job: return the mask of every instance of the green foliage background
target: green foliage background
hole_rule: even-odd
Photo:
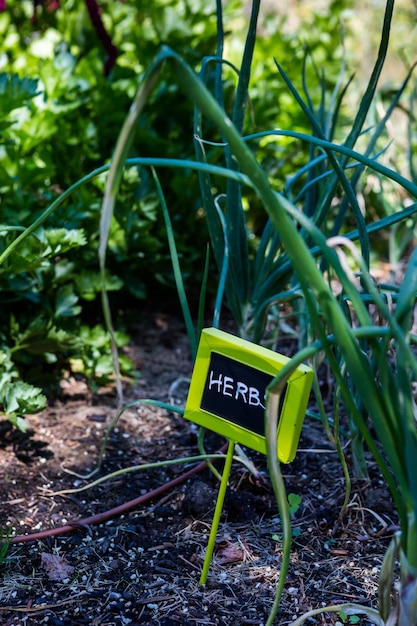
[[[48,11],[45,4],[33,15],[32,1],[7,2],[7,10],[0,14],[0,36],[3,42],[0,58],[0,252],[4,251],[22,229],[30,225],[55,198],[86,174],[110,161],[115,143],[137,87],[138,81],[163,43],[179,53],[198,72],[203,58],[216,54],[217,38],[216,3],[204,0],[100,1],[103,21],[118,50],[118,61],[109,76],[103,75],[106,54],[90,22],[83,0],[65,0],[57,11]],[[47,223],[19,246],[0,268],[0,374],[0,403],[16,423],[21,415],[39,408],[44,401],[36,390],[33,403],[20,408],[8,395],[9,381],[31,382],[45,388],[51,375],[56,382],[69,361],[93,382],[98,374],[103,381],[112,371],[108,342],[97,305],[100,286],[97,257],[99,215],[106,178],[104,174],[79,187],[48,219]],[[274,3],[265,3],[258,32],[244,134],[278,127],[310,133],[309,123],[280,78],[274,59],[287,71],[297,88],[305,91],[319,114],[338,83],[343,62],[355,65],[354,6],[347,0],[335,0],[314,10],[301,6],[295,22],[292,11],[277,13]],[[111,228],[107,261],[107,289],[112,292],[116,312],[164,290],[168,298],[176,298],[166,232],[152,178],[147,168],[130,167],[125,172]],[[199,292],[208,237],[197,174],[189,170],[161,169],[158,173],[166,195],[186,287],[191,294]],[[141,117],[130,155],[193,159],[193,108],[167,76],[160,84]],[[282,190],[286,183],[308,160],[308,151],[299,139],[257,140],[257,155],[277,189]],[[231,0],[224,5],[226,57],[238,67],[247,25],[248,7],[242,0]],[[248,218],[248,236],[253,254],[265,222],[264,212],[249,191],[244,200]],[[233,106],[237,72],[224,68],[226,112]],[[349,102],[340,111],[337,134],[350,124]],[[222,148],[207,145],[211,163],[221,159]],[[119,346],[128,342],[120,317]],[[205,139],[220,140],[210,126],[205,129]],[[342,47],[341,24],[345,23],[346,49]],[[213,88],[214,72],[207,77],[208,87]],[[132,370],[128,359],[122,362],[125,371]],[[217,268],[210,268],[216,282]],[[392,210],[384,204],[380,211]]]

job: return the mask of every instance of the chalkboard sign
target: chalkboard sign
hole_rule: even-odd
[[[214,328],[209,328],[202,331],[184,415],[187,419],[216,432],[235,442],[240,443],[265,454],[266,446],[264,431],[265,392],[268,385],[287,362],[289,358],[257,345]],[[293,460],[296,451],[313,378],[313,371],[307,366],[301,364],[289,378],[285,389],[281,396],[280,411],[277,441],[277,454],[281,462],[287,463]]]

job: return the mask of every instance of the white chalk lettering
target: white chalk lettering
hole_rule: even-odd
[[[265,405],[261,401],[261,396],[260,392],[256,387],[250,386],[241,381],[235,381],[234,377],[219,374],[217,378],[213,371],[210,371],[208,385],[208,389],[215,391],[224,396],[230,397],[237,401],[240,401],[251,406],[265,409]]]
[[[233,386],[234,380],[233,378],[228,376],[224,376],[223,393],[224,395],[228,396],[233,397]]]
[[[248,387],[245,383],[238,381],[236,386],[235,399],[236,400],[241,396],[244,403],[247,403],[247,395]]]
[[[259,406],[265,409],[265,406],[261,403],[260,399],[259,390],[254,387],[250,387],[249,390],[249,404],[255,406]]]
[[[213,385],[217,385],[218,387],[217,391],[221,392],[223,382],[222,384],[223,375],[221,373],[218,379],[214,379],[213,377],[213,373],[211,370],[210,372],[209,389],[211,389]]]

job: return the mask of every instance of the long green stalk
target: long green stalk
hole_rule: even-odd
[[[300,363],[313,356],[318,346],[312,346],[298,353],[279,373],[270,384],[267,389],[267,401],[265,415],[265,429],[267,448],[268,466],[275,496],[278,506],[282,528],[282,534],[283,540],[281,565],[276,592],[272,609],[265,626],[273,626],[278,610],[281,597],[289,569],[292,539],[291,521],[288,500],[285,485],[277,455],[277,435],[280,397],[288,379]]]
[[[193,359],[195,359],[197,354],[197,342],[196,333],[194,329],[191,313],[188,303],[176,246],[174,234],[168,208],[166,202],[164,193],[157,174],[154,168],[152,168],[152,173],[156,187],[161,206],[166,229],[172,265],[179,299],[184,319],[186,325],[187,333]]]
[[[101,296],[102,306],[105,323],[111,342],[112,363],[114,368],[118,401],[120,406],[124,403],[117,344],[108,297],[106,286],[106,252],[115,202],[123,173],[126,158],[134,136],[134,128],[137,118],[137,111],[141,110],[149,95],[158,81],[160,72],[155,72],[146,85],[146,89],[138,93],[131,106],[117,142],[112,164],[107,181],[101,210],[99,246],[98,255],[101,280]]]

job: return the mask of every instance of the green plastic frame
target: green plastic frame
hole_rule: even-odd
[[[220,355],[220,360],[226,358],[230,363],[232,370],[235,363],[238,370],[249,372],[255,370],[266,374],[273,379],[290,358],[263,347],[214,328],[207,328],[202,331],[185,409],[184,417],[197,424],[218,433],[230,440],[266,454],[266,438],[259,433],[259,425],[253,430],[244,426],[233,416],[222,416],[202,408],[202,404],[208,404],[202,397],[207,393],[208,377],[212,375],[211,366],[212,355]],[[294,459],[304,419],[313,379],[313,370],[305,365],[300,365],[290,376],[282,399],[277,436],[277,456],[282,463],[289,463]],[[239,395],[237,390],[240,383],[236,381],[230,375],[223,382],[222,391],[228,396],[227,400],[230,404],[231,395]],[[260,411],[264,420],[264,410],[260,404]],[[210,390],[213,379],[210,377]]]

